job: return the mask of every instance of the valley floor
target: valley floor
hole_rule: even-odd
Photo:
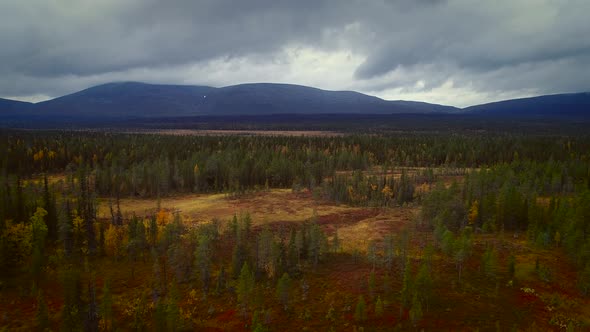
[[[331,328],[337,331],[350,331],[356,326],[364,325],[376,331],[393,329],[458,330],[562,330],[572,321],[589,326],[590,301],[579,296],[575,286],[575,273],[560,249],[542,250],[528,245],[524,234],[475,234],[472,254],[466,262],[460,278],[453,259],[436,250],[430,262],[433,273],[433,292],[430,303],[424,305],[422,318],[412,321],[411,313],[400,307],[400,294],[404,279],[398,262],[389,269],[378,263],[372,263],[366,258],[369,243],[377,243],[380,252],[384,238],[391,233],[397,238],[407,229],[410,242],[407,261],[414,272],[423,264],[427,245],[433,242],[433,233],[419,223],[419,207],[414,205],[392,208],[365,208],[334,204],[313,198],[311,192],[274,189],[234,197],[222,194],[180,195],[160,199],[121,199],[120,206],[124,217],[151,215],[163,211],[170,215],[178,212],[187,226],[192,228],[218,218],[222,230],[227,229],[234,214],[250,213],[255,233],[267,227],[275,231],[305,222],[316,214],[318,223],[331,240],[337,232],[342,249],[328,254],[324,262],[316,267],[306,266],[305,278],[293,280],[292,302],[286,311],[276,303],[275,284],[264,281],[255,300],[259,308],[266,308],[268,326],[281,326],[280,330],[299,330],[316,331]],[[153,268],[148,253],[135,260],[126,259],[98,258],[91,263],[96,270],[98,290],[109,278],[114,301],[115,320],[124,328],[129,328],[146,289],[153,279]],[[249,330],[250,319],[241,316],[234,296],[230,291],[204,298],[193,279],[179,283],[181,312],[184,320],[199,330]],[[0,323],[6,331],[30,330],[35,328],[31,319],[36,311],[36,302],[16,274],[0,291]],[[58,328],[62,292],[57,271],[50,268],[42,287],[47,290],[49,315],[53,327]],[[499,255],[496,273],[492,276],[482,273],[479,259],[486,247],[492,243],[497,247]],[[354,319],[356,302],[361,294],[367,304],[368,319],[361,324]],[[507,277],[508,255],[516,257],[516,271],[514,280]],[[101,198],[98,218],[109,219],[109,201]],[[536,270],[540,264],[551,268],[547,280],[542,280]],[[222,259],[228,260],[232,250],[226,243],[220,245]],[[382,299],[384,314],[376,313],[375,308],[376,299]],[[167,279],[172,279],[172,272],[168,271]]]

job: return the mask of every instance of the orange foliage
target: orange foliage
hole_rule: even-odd
[[[157,223],[160,226],[164,226],[170,222],[171,218],[170,217],[170,213],[167,211],[162,209],[157,213],[156,217]]]

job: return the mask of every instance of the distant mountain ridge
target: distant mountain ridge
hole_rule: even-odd
[[[476,114],[496,115],[507,116],[507,115],[516,116],[590,116],[590,92],[558,94],[508,100],[478,105],[465,108],[464,111]]]
[[[33,104],[32,103],[13,100],[0,98],[0,112],[5,111],[3,112],[12,111],[18,111],[23,109],[27,109],[33,106]]]
[[[243,84],[219,88],[204,86],[182,85],[164,85],[133,82],[120,82],[103,84],[74,93],[32,105],[30,109],[11,115],[26,116],[59,116],[73,118],[109,117],[114,118],[145,118],[220,115],[314,114],[352,114],[357,113],[372,114],[455,112],[459,110],[455,107],[411,101],[388,101],[375,97],[352,91],[331,91],[298,85],[266,83]],[[0,115],[8,116],[6,109],[0,107]]]
[[[116,82],[99,85],[67,95],[35,104],[4,99],[0,99],[0,121],[18,120],[27,121],[40,121],[44,119],[60,120],[95,119],[107,120],[143,118],[149,119],[202,116],[297,114],[373,114],[377,115],[400,114],[466,114],[496,116],[590,116],[590,93],[559,94],[509,100],[473,106],[461,109],[455,107],[414,101],[387,100],[353,91],[332,91],[292,84],[260,83],[242,84],[218,88],[206,86],[188,85],[168,85],[133,82]]]

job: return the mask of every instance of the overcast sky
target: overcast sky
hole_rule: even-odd
[[[418,100],[461,107],[496,100],[551,93],[590,91],[590,1],[526,0],[464,1],[420,0],[167,0],[0,0],[0,97],[36,101],[58,96],[110,81],[124,81],[221,86],[250,82],[277,82],[307,85],[333,90],[354,90],[388,99]]]

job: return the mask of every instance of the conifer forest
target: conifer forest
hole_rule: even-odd
[[[449,132],[423,131],[310,135],[252,135],[129,133],[119,131],[5,130],[0,133],[0,281],[0,331],[351,331],[442,330],[499,331],[582,331],[590,328],[590,137],[583,135],[526,135],[515,132]]]

